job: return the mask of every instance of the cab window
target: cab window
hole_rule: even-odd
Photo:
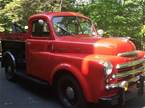
[[[32,35],[38,37],[48,37],[49,35],[50,30],[49,29],[47,22],[41,19],[37,20],[36,20],[32,22]]]

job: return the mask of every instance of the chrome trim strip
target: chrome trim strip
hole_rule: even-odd
[[[115,74],[115,78],[121,78],[126,77],[132,75],[134,75],[141,72],[145,72],[145,66],[141,67],[140,68],[129,71],[126,71],[122,73],[119,73]]]
[[[141,60],[132,61],[124,64],[118,64],[116,67],[116,69],[120,69],[129,67],[134,66],[140,64],[145,63],[145,59],[141,59]]]
[[[129,52],[121,53],[117,54],[117,56],[123,57],[136,56],[137,56],[138,52],[137,54],[137,51],[131,51],[133,52]]]

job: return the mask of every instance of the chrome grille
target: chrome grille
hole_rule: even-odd
[[[137,64],[139,65],[131,66],[132,67],[118,69],[118,73],[129,71],[133,69],[137,69],[143,66],[143,64]]]
[[[145,59],[140,59],[142,60],[138,60],[130,62],[123,64],[118,64],[116,67],[116,69],[119,71],[117,72],[119,73],[115,74],[115,78],[123,79],[124,78],[136,77],[137,75],[144,74],[145,72]]]

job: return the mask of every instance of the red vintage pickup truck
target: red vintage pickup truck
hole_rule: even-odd
[[[128,97],[130,97],[130,94],[135,94],[137,91],[139,95],[143,95],[144,91],[145,62],[145,52],[137,50],[133,42],[132,42],[127,38],[109,38],[101,37],[97,35],[96,30],[92,22],[89,18],[77,13],[69,12],[47,12],[34,15],[29,18],[28,25],[28,33],[17,33],[3,34],[2,43],[2,65],[5,69],[6,77],[9,80],[13,80],[16,76],[23,77],[36,82],[49,85],[55,87],[56,91],[61,102],[66,108],[85,108],[88,102],[95,103],[102,101],[108,101],[114,104],[119,103],[117,104],[123,105]]]

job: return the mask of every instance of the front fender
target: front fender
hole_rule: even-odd
[[[80,70],[76,68],[76,67],[66,63],[64,63],[57,65],[56,68],[55,68],[50,76],[50,84],[52,85],[53,84],[54,76],[60,72],[63,72],[59,70],[67,70],[67,72],[68,72],[74,76],[77,80],[79,83],[81,87],[85,97],[87,101],[92,102],[93,100],[92,101],[91,89],[90,91],[89,86],[87,80],[83,76],[80,71]]]

